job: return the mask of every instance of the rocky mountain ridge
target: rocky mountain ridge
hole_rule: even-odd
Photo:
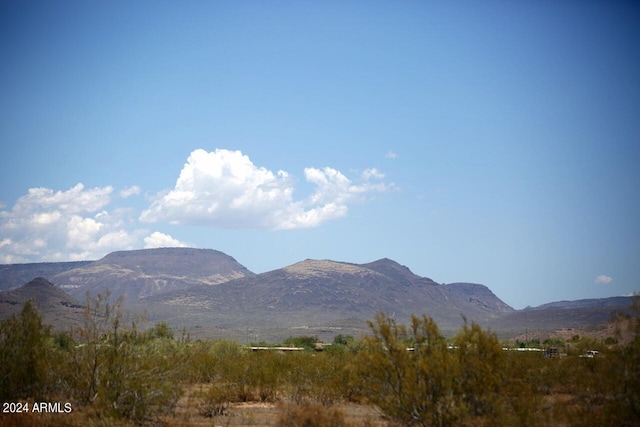
[[[76,299],[84,299],[87,291],[92,294],[103,293],[108,289],[115,296],[124,296],[127,301],[135,301],[142,298],[158,294],[187,288],[197,285],[216,285],[237,278],[255,275],[250,271],[224,252],[207,249],[179,248],[152,249],[114,252],[97,261],[53,275],[50,279]]]
[[[412,314],[428,313],[445,328],[459,326],[463,315],[471,320],[485,321],[513,309],[501,301],[484,285],[475,285],[474,290],[460,293],[457,285],[440,285],[430,279],[420,277],[394,261],[386,259],[363,265],[326,260],[306,260],[283,268],[253,276],[232,280],[214,287],[200,286],[153,296],[140,301],[147,306],[150,314],[164,319],[181,307],[203,323],[207,320],[225,328],[236,328],[245,325],[267,324],[274,326],[325,324],[350,318],[371,319],[380,311],[394,314],[399,321],[407,322]]]
[[[0,265],[0,289],[6,289],[15,278],[30,272],[44,272],[47,279],[38,279],[17,289],[0,292],[0,319],[16,313],[27,299],[51,295],[50,301],[40,305],[54,310],[46,315],[60,327],[77,322],[87,293],[94,295],[108,288],[114,297],[124,296],[127,309],[137,313],[147,312],[151,322],[166,321],[177,330],[184,328],[198,336],[238,338],[238,331],[277,329],[283,334],[291,334],[292,330],[318,331],[356,334],[367,332],[366,322],[382,311],[395,317],[399,323],[407,323],[411,314],[426,314],[434,318],[445,333],[457,330],[465,318],[495,330],[516,334],[525,330],[564,327],[578,327],[608,318],[611,312],[630,306],[631,298],[619,297],[615,299],[552,303],[539,307],[516,311],[503,302],[485,285],[469,283],[439,284],[429,278],[416,275],[407,267],[387,258],[363,264],[309,259],[267,273],[255,274],[224,253],[207,249],[163,248],[146,250],[114,252],[97,261],[73,263],[44,263],[40,265]]]

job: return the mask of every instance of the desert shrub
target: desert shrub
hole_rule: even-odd
[[[537,358],[532,368],[527,368],[529,360],[512,357],[507,358],[495,334],[483,330],[476,324],[465,324],[453,340],[453,345],[449,346],[434,320],[427,316],[413,316],[409,328],[396,324],[395,320],[379,313],[374,322],[369,322],[373,335],[365,340],[365,346],[355,360],[354,368],[361,378],[360,392],[366,400],[377,405],[389,418],[403,425],[435,426],[452,425],[532,425],[536,423],[532,415],[536,413],[540,400],[535,398],[536,388],[529,380],[528,375],[538,371]]]
[[[343,352],[324,352],[319,354],[310,354],[310,368],[309,377],[313,380],[310,382],[309,393],[310,399],[323,405],[328,406],[340,401],[348,399],[350,393],[347,368],[351,355]]]
[[[109,404],[120,414],[129,419],[139,422],[146,421],[171,411],[181,393],[181,387],[177,381],[176,370],[176,361],[163,351],[164,347],[159,347],[153,343],[126,343],[121,348],[115,363],[119,364],[117,370],[111,369],[112,377],[105,381],[103,380],[105,392]],[[117,384],[112,380],[118,378]]]
[[[284,359],[281,355],[268,352],[251,352],[244,349],[235,341],[225,340],[211,341],[201,341],[188,346],[188,357],[185,378],[192,383],[214,383],[223,382],[228,384],[231,401],[248,401],[257,399],[263,401],[274,401],[280,384],[286,368],[283,364]]]
[[[248,402],[256,399],[255,372],[255,365],[251,361],[252,353],[244,352],[233,357],[229,357],[223,360],[222,378],[229,383],[234,394],[234,400],[241,402]]]
[[[339,408],[322,406],[317,404],[306,403],[301,405],[295,404],[282,405],[278,423],[279,427],[342,427],[348,425],[344,414]]]
[[[184,380],[190,383],[206,383],[214,380],[215,376],[219,374],[217,364],[217,360],[212,350],[212,343],[209,341],[203,341],[199,340],[195,342],[187,344],[185,350],[187,357],[184,370]]]
[[[147,339],[159,338],[163,339],[165,338],[170,339],[174,339],[174,333],[172,329],[166,322],[157,322],[153,327],[146,331],[145,335]]]
[[[232,392],[227,384],[213,384],[202,390],[196,394],[197,402],[197,409],[200,415],[205,417],[212,418],[216,416],[227,415],[227,411],[230,404],[231,396]]]
[[[502,397],[501,392],[503,382],[505,355],[495,334],[486,332],[478,325],[474,323],[470,325],[465,322],[461,330],[456,336],[454,340],[458,369],[456,382],[460,392],[463,403],[472,416],[479,417],[491,417],[497,414],[498,410],[497,406]]]
[[[459,368],[456,359],[448,349],[445,339],[440,333],[436,323],[425,315],[421,319],[413,315],[410,334],[404,325],[398,325],[395,320],[380,313],[373,322],[369,322],[373,335],[366,339],[365,347],[355,362],[355,367],[364,383],[362,389],[365,397],[380,408],[386,415],[405,425],[419,425],[423,426],[451,424],[462,416],[461,409],[456,403],[455,379]],[[407,344],[409,340],[414,342],[414,351],[408,351]]]
[[[347,346],[355,341],[354,337],[350,335],[339,334],[334,337],[333,344],[335,346]]]
[[[283,389],[285,398],[298,404],[302,404],[309,401],[314,380],[314,368],[311,359],[311,354],[304,352],[296,352],[287,355],[287,364],[284,379],[285,383]]]
[[[49,332],[50,328],[42,324],[42,320],[33,301],[29,299],[24,305],[20,314],[0,322],[0,397],[5,401],[13,399],[30,397],[41,398],[48,392],[52,382],[51,375],[52,340]]]
[[[253,388],[258,399],[263,402],[272,402],[276,400],[278,390],[282,383],[284,378],[284,373],[288,366],[286,359],[287,355],[280,354],[270,351],[252,353],[248,355],[247,360],[250,366],[248,370],[251,376],[250,384]]]
[[[543,385],[542,371],[546,364],[556,362],[542,358],[538,352],[525,352],[511,351],[506,353],[504,357],[503,374],[503,382],[500,401],[509,408],[508,414],[504,414],[503,425],[520,425],[533,426],[541,424],[541,411],[543,396],[548,395],[549,385],[546,389]]]
[[[84,325],[76,331],[80,342],[69,354],[70,366],[67,381],[70,391],[79,402],[85,405],[92,405],[108,413],[138,422],[150,420],[172,409],[180,395],[180,388],[176,381],[182,365],[182,356],[170,338],[160,338],[138,333],[135,322],[128,325],[124,323],[121,308],[122,299],[111,303],[108,292],[94,297],[87,296]]]
[[[286,339],[283,342],[284,345],[289,345],[297,347],[300,347],[308,349],[314,349],[316,344],[318,340],[317,336],[291,336]]]

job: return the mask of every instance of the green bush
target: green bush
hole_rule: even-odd
[[[314,349],[316,344],[318,340],[317,336],[291,336],[284,340],[282,344],[308,349]]]
[[[172,410],[181,393],[177,379],[184,359],[183,355],[177,351],[171,338],[141,334],[137,332],[136,324],[132,322],[130,326],[124,325],[120,299],[111,304],[108,292],[93,298],[87,297],[84,326],[77,330],[80,344],[68,353],[71,367],[67,381],[71,386],[71,391],[79,402],[86,405],[95,405],[108,413],[138,422],[149,421]]]
[[[360,388],[364,398],[378,406],[387,416],[403,425],[436,426],[468,423],[493,425],[530,424],[530,413],[535,413],[538,400],[532,399],[533,391],[526,380],[514,380],[510,375],[521,376],[520,368],[507,359],[495,334],[482,330],[476,323],[466,324],[453,340],[453,346],[448,346],[444,337],[440,333],[436,323],[428,316],[418,317],[413,315],[409,329],[383,314],[378,314],[375,322],[369,322],[373,335],[365,340],[365,346],[356,359],[355,368],[363,382]]]
[[[0,397],[2,401],[7,401],[27,397],[41,398],[46,397],[53,382],[50,371],[56,366],[49,366],[52,361],[53,350],[49,327],[43,325],[42,321],[33,301],[29,300],[25,304],[19,316],[14,316],[0,323]]]
[[[440,333],[436,323],[426,315],[421,318],[413,316],[410,333],[404,325],[398,325],[395,320],[380,313],[374,322],[369,322],[374,336],[365,339],[365,347],[358,356],[355,366],[364,384],[361,389],[368,400],[378,406],[387,416],[405,425],[418,425],[423,426],[451,424],[461,417],[463,408],[456,403],[456,385],[455,380],[459,368],[457,360],[449,350],[444,337]],[[408,350],[407,342],[413,342],[413,351]]]
[[[502,388],[505,372],[504,367],[505,355],[495,334],[486,332],[478,325],[473,322],[470,326],[465,322],[462,329],[454,338],[455,353],[459,370],[453,375],[457,375],[456,382],[460,390],[462,402],[471,415],[477,417],[490,417],[495,416],[498,410],[496,406],[502,398]]]

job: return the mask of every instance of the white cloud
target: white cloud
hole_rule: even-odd
[[[73,248],[76,247],[82,247],[87,245],[94,241],[100,230],[104,225],[104,224],[92,218],[84,218],[77,215],[73,215],[68,220],[66,225],[67,229],[67,247]]]
[[[613,278],[609,276],[603,274],[598,276],[595,279],[595,283],[598,284],[606,285],[610,284],[613,280]]]
[[[67,191],[59,191],[55,192],[51,189],[45,188],[32,188],[28,190],[28,194],[19,198],[13,210],[16,214],[27,213],[31,213],[35,211],[45,211],[45,213],[54,213],[58,210],[60,213],[71,214],[93,212],[101,208],[110,202],[110,195],[113,190],[110,186],[85,190],[83,183],[79,183]]]
[[[34,224],[47,226],[56,222],[62,218],[62,214],[58,211],[53,211],[55,212],[38,213],[31,215],[31,219]]]
[[[139,187],[134,185],[127,188],[123,189],[119,192],[120,197],[125,198],[140,194],[141,191]]]
[[[395,159],[399,156],[396,153],[390,150],[386,153],[385,157],[388,159]]]
[[[110,186],[87,189],[81,183],[65,191],[56,191],[46,188],[33,188],[28,190],[27,194],[19,198],[11,210],[0,211],[0,234],[3,238],[0,247],[0,263],[77,260],[82,259],[97,259],[114,250],[132,249],[140,245],[145,232],[140,230],[128,231],[123,225],[131,223],[132,212],[125,209],[119,209],[109,212],[104,209],[111,201],[110,196],[113,190]]]
[[[328,167],[322,169],[306,168],[304,172],[306,180],[315,185],[315,190],[307,199],[298,201],[293,200],[293,181],[287,172],[281,170],[275,173],[263,167],[256,167],[247,156],[238,151],[220,149],[210,152],[200,149],[192,152],[179,175],[175,187],[159,195],[147,210],[142,212],[140,219],[145,222],[168,221],[175,224],[207,225],[234,228],[253,228],[286,229],[315,227],[324,222],[344,216],[348,210],[348,204],[363,199],[366,193],[386,191],[392,186],[380,181],[385,176],[374,169],[368,169],[362,175],[359,182],[354,183],[339,171]]]
[[[157,231],[144,238],[145,248],[175,247],[183,247],[188,246],[183,243],[169,235]]]
[[[334,168],[304,168],[304,178],[314,186],[309,196],[299,200],[293,198],[295,178],[281,170],[274,172],[254,165],[248,157],[239,151],[219,150],[213,152],[194,150],[179,175],[174,188],[163,192],[142,213],[131,207],[113,205],[141,192],[138,186],[131,186],[118,192],[115,198],[112,186],[85,188],[82,182],[64,191],[45,188],[31,188],[10,207],[0,207],[0,263],[10,263],[99,259],[109,252],[147,247],[186,246],[182,241],[158,231],[152,233],[139,226],[139,220],[147,222],[166,221],[176,224],[195,224],[233,228],[291,229],[315,227],[325,222],[345,216],[353,203],[365,201],[372,194],[387,191],[394,186],[384,182],[385,175],[375,169],[365,169],[354,181]]]
[[[372,168],[370,169],[366,169],[362,174],[362,178],[367,181],[371,179],[384,179],[385,175],[377,170],[376,168]]]

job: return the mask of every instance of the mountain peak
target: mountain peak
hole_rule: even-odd
[[[69,270],[53,277],[56,283],[69,290],[72,295],[79,298],[88,290],[94,295],[108,289],[115,295],[123,295],[127,299],[133,301],[163,292],[168,292],[198,285],[216,285],[234,279],[256,275],[228,255],[216,250],[177,247],[179,248],[160,248],[113,252],[99,260],[77,269]]]
[[[283,270],[291,274],[297,275],[320,276],[325,276],[328,274],[359,274],[366,270],[359,265],[329,260],[322,260],[306,259],[306,260],[299,262],[284,268]]]
[[[64,329],[69,326],[80,324],[82,317],[84,308],[75,300],[59,288],[44,278],[40,277],[32,280],[18,288],[7,291],[0,292],[0,319],[6,318],[19,313],[26,301],[33,300],[44,323],[53,325],[54,329]]]
[[[169,247],[165,248],[159,248],[112,252],[95,263],[101,265],[114,265],[141,273],[164,274],[175,276],[188,275],[209,276],[241,271],[243,276],[254,274],[239,263],[232,257],[220,251],[209,249],[204,249],[177,247]]]
[[[38,288],[55,287],[55,285],[46,279],[42,277],[37,277],[24,285],[25,288]]]
[[[385,257],[380,259],[363,265],[370,267],[377,267],[392,268],[397,270],[401,270],[407,272],[411,272],[409,268],[391,259]]]
[[[395,261],[388,258],[384,258],[371,262],[360,266],[367,268],[395,279],[395,280],[406,281],[410,281],[414,282],[418,280],[432,283],[433,284],[437,284],[429,278],[419,276],[414,273],[407,267]]]

